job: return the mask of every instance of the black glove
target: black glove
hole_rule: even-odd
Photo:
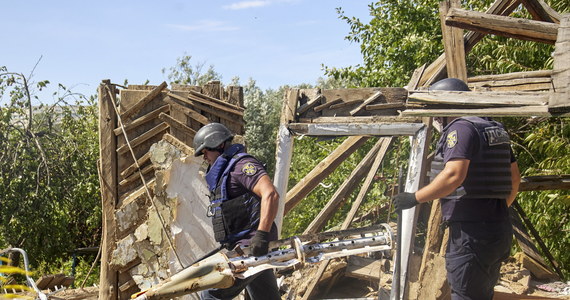
[[[260,256],[264,255],[268,253],[268,248],[269,242],[268,240],[269,236],[269,232],[258,230],[257,231],[252,239],[251,238],[250,245],[250,254],[254,256]]]
[[[419,204],[419,203],[416,199],[415,193],[404,192],[396,195],[393,199],[393,205],[395,209],[398,213],[402,210],[411,208]]]

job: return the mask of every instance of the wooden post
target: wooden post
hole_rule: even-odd
[[[117,168],[116,137],[113,131],[117,125],[117,120],[114,108],[115,102],[115,87],[111,84],[109,80],[104,80],[98,89],[99,105],[99,131],[100,153],[100,173],[102,204],[102,223],[101,262],[99,295],[99,299],[118,299],[117,291],[118,279],[117,272],[110,267],[111,253],[114,248],[116,240],[115,206],[118,200],[117,190],[118,186],[117,182],[118,174]]]
[[[549,110],[552,112],[568,112],[570,109],[570,31],[570,14],[565,14],[562,18],[559,29],[553,60],[553,73],[552,77],[553,81],[553,92],[549,101]]]
[[[414,137],[411,137],[411,147],[409,165],[406,180],[405,192],[415,192],[422,187],[426,169],[425,160],[429,146],[429,142],[431,134],[431,121],[429,117],[424,120],[424,127],[419,130]],[[401,248],[400,252],[402,256],[400,260],[400,274],[394,274],[394,276],[400,276],[400,295],[394,295],[395,288],[392,286],[390,299],[405,299],[406,288],[408,287],[407,281],[408,275],[408,267],[413,247],[418,208],[413,208],[402,211],[402,229],[398,228],[397,234],[401,234],[401,238],[402,244],[396,246]]]
[[[276,154],[276,168],[273,182],[280,197],[279,207],[275,222],[277,224],[279,235],[281,234],[281,228],[284,214],[285,200],[287,193],[287,187],[293,148],[293,137],[288,128],[288,124],[295,119],[297,104],[299,93],[299,89],[289,89],[286,94],[282,108],[280,124],[278,130]]]
[[[460,6],[459,0],[448,0],[440,2],[439,8],[441,24],[447,69],[448,77],[453,78],[457,78],[467,82],[467,74],[465,58],[465,51],[463,39],[463,30],[459,28],[453,27],[446,25],[446,19],[448,12],[451,8],[459,8]]]

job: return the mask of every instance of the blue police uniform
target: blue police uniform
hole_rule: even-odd
[[[449,226],[449,241],[446,253],[446,267],[448,274],[448,280],[451,287],[452,299],[492,299],[494,286],[499,279],[501,262],[508,257],[512,240],[512,232],[506,200],[512,190],[510,164],[515,161],[510,145],[510,139],[502,124],[486,118],[474,117],[463,117],[454,120],[444,128],[432,166],[431,176],[435,177],[448,161],[455,159],[466,159],[470,161],[465,181],[451,194],[441,199],[443,222]]]
[[[240,144],[232,144],[223,154],[219,156],[209,169],[206,175],[206,179],[210,192],[210,206],[208,214],[212,219],[215,240],[226,245],[227,249],[232,249],[237,245],[248,246],[257,229],[261,205],[259,197],[251,191],[261,177],[267,174],[262,165],[252,156],[245,153],[245,147]],[[273,271],[269,269],[244,279],[237,279],[232,287],[224,289],[214,289],[203,291],[200,299],[234,299],[245,287],[253,300],[266,299],[280,299],[280,296]],[[270,233],[270,240],[277,240],[277,227],[273,224]]]

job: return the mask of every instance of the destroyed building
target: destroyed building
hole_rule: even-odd
[[[510,1],[498,0],[485,13],[462,10],[457,1],[444,1],[440,7],[445,51],[437,60],[416,70],[407,86],[346,89],[289,89],[284,100],[277,142],[277,163],[274,182],[282,199],[277,221],[279,225],[291,210],[345,159],[368,139],[376,139],[376,144],[340,187],[304,233],[313,234],[320,232],[330,217],[343,203],[343,199],[364,180],[362,187],[341,229],[348,229],[393,138],[409,135],[411,147],[405,191],[415,191],[426,183],[428,149],[432,136],[431,118],[437,116],[536,116],[553,117],[568,116],[570,109],[570,14],[561,15],[539,0]],[[193,157],[192,138],[198,129],[209,122],[221,122],[239,135],[244,135],[242,87],[229,86],[225,88],[217,81],[202,86],[132,85],[122,89],[105,79],[99,88],[100,114],[101,180],[103,203],[103,235],[99,297],[103,299],[128,299],[131,295],[173,275],[216,246],[209,221],[205,214],[208,203],[207,190],[201,175],[205,170],[201,159]],[[400,282],[400,294],[390,297],[413,299],[445,299],[447,293],[443,260],[445,237],[439,230],[440,212],[436,201],[430,209],[426,243],[422,253],[414,253],[412,245],[419,208],[403,211],[404,225],[401,231],[402,247]],[[547,70],[469,77],[464,57],[486,33],[556,45],[553,70]],[[293,187],[287,186],[295,135],[323,137],[348,136],[342,144]],[[539,253],[546,250],[530,241],[535,237],[521,209],[517,207],[515,217],[515,235],[529,264],[538,268],[530,272],[561,275],[552,257],[543,258]],[[568,175],[554,178],[525,178],[520,190],[569,189]],[[469,84],[471,92],[426,91],[425,87],[444,77],[461,78]],[[306,283],[301,299],[313,299],[321,276],[330,264],[326,261],[321,263]],[[520,3],[531,13],[533,20],[508,17]],[[382,270],[382,261],[359,262],[363,269]],[[390,270],[369,272],[369,279],[379,281],[378,277],[392,276]]]

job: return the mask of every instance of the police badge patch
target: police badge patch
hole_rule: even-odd
[[[257,170],[256,166],[253,163],[249,162],[242,167],[242,173],[246,175],[251,176],[255,174],[256,174]]]
[[[449,148],[453,148],[457,143],[457,131],[455,130],[451,131],[453,132],[448,133],[446,141],[447,141],[447,147]]]

